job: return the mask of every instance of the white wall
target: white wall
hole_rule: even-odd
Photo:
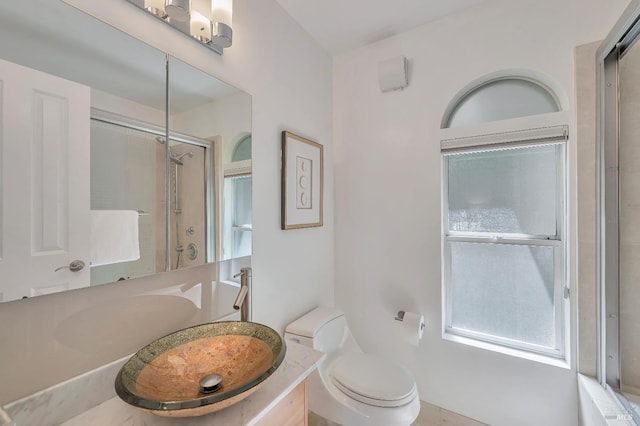
[[[269,325],[282,332],[287,324],[320,303],[333,303],[333,192],[331,59],[284,11],[274,0],[235,0],[234,5],[234,45],[220,57],[125,1],[68,0],[74,5],[164,51],[236,86],[252,95],[254,246],[253,259],[252,319]],[[135,296],[137,287],[143,291],[176,283],[204,283],[214,278],[213,268],[208,266],[164,274],[160,277],[131,280],[125,285],[115,284],[0,305],[0,359],[0,376],[3,382],[12,383],[11,388],[0,384],[0,405],[108,361],[127,354],[160,335],[146,335],[143,341],[125,342],[112,341],[109,355],[91,352],[90,345],[72,359],[55,343],[52,330],[71,313],[114,298]],[[292,131],[325,145],[325,198],[324,227],[290,231],[280,231],[280,135],[283,130]]]
[[[574,117],[574,46],[603,38],[627,4],[627,0],[603,1],[487,1],[486,3],[391,38],[334,58],[334,154],[336,181],[336,234],[335,238],[336,304],[344,308],[357,339],[369,351],[394,355],[414,371],[423,400],[493,425],[577,425],[577,388],[575,371],[542,364],[441,340],[441,263],[439,126],[447,104],[468,83],[484,75],[504,69],[528,69],[546,75],[560,87]],[[405,91],[381,94],[377,85],[377,62],[402,54],[410,60],[410,85]],[[423,312],[428,325],[419,350],[405,345],[397,335],[393,317],[399,309]],[[575,229],[575,138],[570,141],[571,229]]]

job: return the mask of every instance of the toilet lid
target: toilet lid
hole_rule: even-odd
[[[372,354],[349,354],[337,360],[330,374],[333,382],[342,392],[354,399],[367,404],[382,407],[397,407],[409,403],[416,395],[416,386],[414,378],[405,367],[390,360]]]

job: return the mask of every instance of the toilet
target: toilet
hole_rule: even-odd
[[[363,353],[351,334],[342,311],[334,308],[318,307],[287,326],[285,333],[285,340],[306,345],[327,355],[308,380],[309,410],[331,421],[344,426],[407,426],[414,422],[420,410],[420,402],[415,380],[407,368],[392,360],[376,355]]]

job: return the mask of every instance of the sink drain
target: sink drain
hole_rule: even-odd
[[[200,379],[199,383],[201,392],[206,394],[207,393],[212,393],[216,391],[221,387],[222,383],[222,375],[215,373],[204,376]]]

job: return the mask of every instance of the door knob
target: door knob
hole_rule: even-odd
[[[81,260],[74,260],[67,266],[63,266],[55,269],[54,272],[67,268],[72,272],[76,272],[80,271],[85,267],[85,263]]]

